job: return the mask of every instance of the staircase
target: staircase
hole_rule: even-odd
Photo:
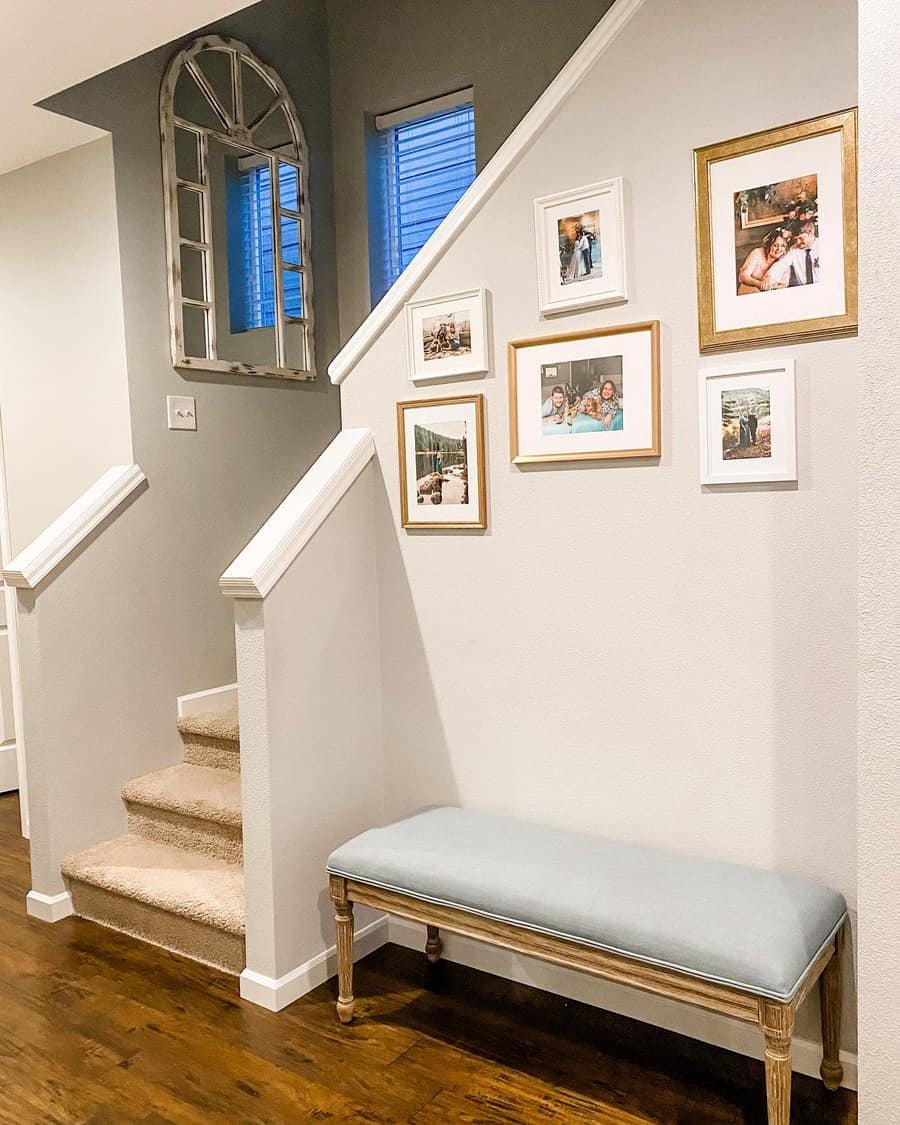
[[[177,723],[184,745],[184,762],[127,782],[122,793],[128,816],[128,833],[67,858],[62,868],[77,915],[234,974],[244,969],[244,913],[239,729],[236,711],[180,718]]]

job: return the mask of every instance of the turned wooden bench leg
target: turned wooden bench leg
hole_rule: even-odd
[[[336,937],[338,977],[338,998],[336,1004],[337,1015],[342,1024],[347,1024],[352,1021],[354,1010],[353,981],[353,943],[354,929],[353,904],[347,897],[346,880],[332,875],[330,879],[330,891],[335,909]]]
[[[427,924],[427,936],[425,950],[428,961],[432,964],[438,963],[442,953],[443,944],[439,934],[439,927]]]
[[[840,1059],[840,1040],[842,1009],[842,940],[843,930],[836,939],[835,952],[819,979],[819,988],[823,1050],[823,1059],[820,1069],[820,1074],[827,1089],[834,1091],[839,1090],[843,1076],[843,1071]]]
[[[768,1116],[768,1125],[790,1125],[790,1109],[792,1072],[791,1045],[794,1021],[794,1012],[792,1006],[760,1001],[760,1025],[765,1038],[765,1068]]]

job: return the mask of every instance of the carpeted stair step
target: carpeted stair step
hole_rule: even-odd
[[[65,859],[62,869],[70,888],[76,915],[235,974],[241,972],[245,964],[243,874],[241,865],[190,852],[128,833]]]
[[[236,710],[181,717],[176,722],[184,744],[184,758],[187,763],[211,767],[235,770],[240,770],[240,755],[238,714]]]
[[[128,811],[128,825],[130,833],[173,846],[237,863],[242,861],[241,804],[241,774],[234,770],[184,763],[148,774],[128,782],[123,788],[122,795]]]

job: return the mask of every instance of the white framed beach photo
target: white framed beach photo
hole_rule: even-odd
[[[782,357],[776,360],[754,359],[735,365],[701,369],[699,373],[699,435],[701,484],[710,485],[797,480],[795,359]]]
[[[627,301],[624,224],[623,183],[621,177],[608,180],[538,198],[534,203],[538,280],[539,312],[547,315]]]
[[[479,288],[449,295],[409,302],[405,305],[408,370],[410,380],[441,379],[476,374],[487,374],[489,367],[487,321],[487,294],[485,289]]]

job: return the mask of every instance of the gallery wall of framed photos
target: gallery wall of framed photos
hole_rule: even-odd
[[[765,305],[802,305],[796,323],[847,315],[826,302],[852,281],[851,229],[845,219],[846,147],[856,99],[856,4],[758,0],[752,8],[692,0],[689,36],[680,4],[646,0],[429,270],[409,301],[436,301],[446,324],[446,296],[487,291],[489,349],[486,371],[410,382],[406,310],[401,307],[342,385],[343,425],[373,428],[384,482],[377,509],[390,814],[437,800],[490,804],[516,814],[652,844],[761,865],[788,865],[854,895],[853,825],[835,816],[855,786],[856,341],[851,324],[779,330],[778,339],[717,339],[709,351],[701,335],[695,152],[729,171],[727,209],[710,188],[710,254],[721,234],[731,306],[758,326],[794,324],[794,312],[768,314]],[[404,528],[397,404],[483,395],[486,528]],[[618,251],[605,245],[604,209],[578,193],[620,180],[623,292],[597,302]],[[815,80],[798,83],[786,52],[765,47],[771,29],[779,41],[801,28],[816,38]],[[562,195],[575,201],[556,216],[556,260],[539,241],[535,202]],[[658,441],[653,437],[652,363],[625,350],[625,337],[641,340],[658,324]],[[453,433],[441,454],[442,490],[458,495],[460,434]],[[787,141],[736,154],[760,163],[730,164],[734,142],[786,130]],[[578,307],[541,309],[542,264],[550,261],[558,293]],[[796,125],[832,123],[799,138]]]

